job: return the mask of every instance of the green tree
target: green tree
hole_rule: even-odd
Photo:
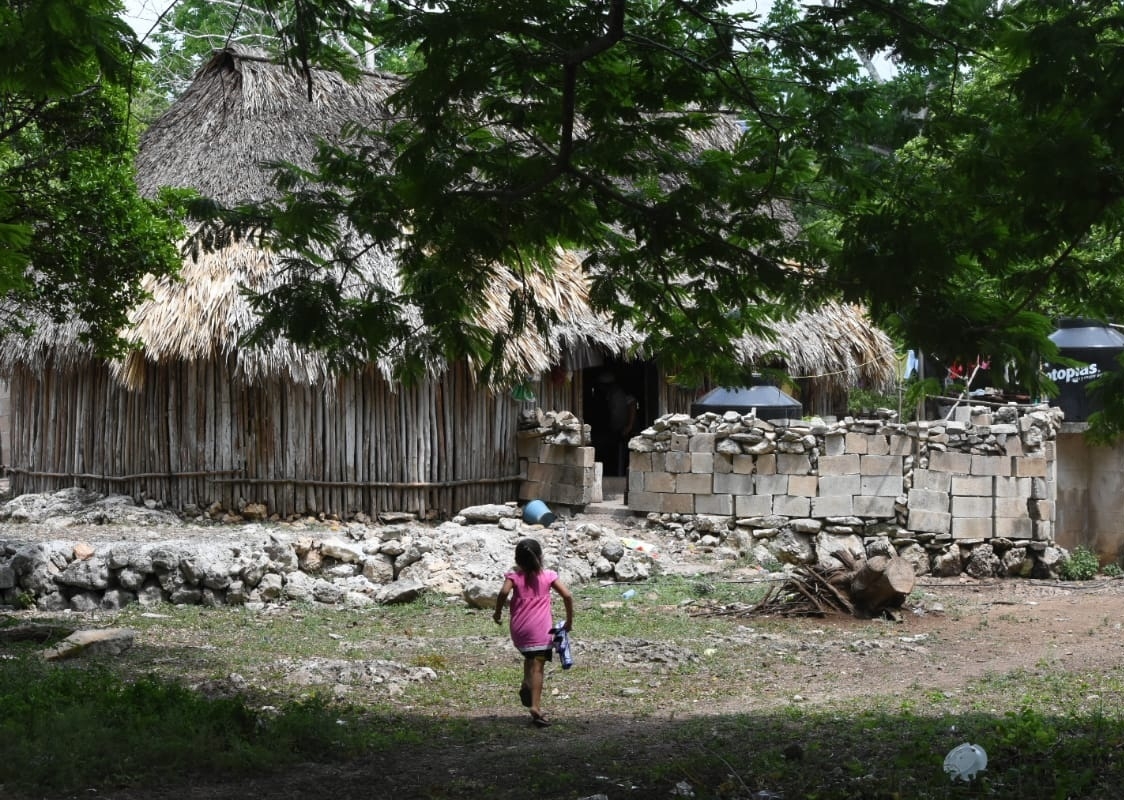
[[[866,182],[839,181],[832,198],[846,203],[833,245],[824,255],[846,296],[868,302],[877,320],[930,351],[969,363],[982,355],[1004,369],[991,371],[994,384],[1012,381],[1036,395],[1053,388],[1040,372],[1041,361],[1058,357],[1048,338],[1060,313],[1118,319],[1124,309],[1120,238],[1124,196],[1124,116],[1119,98],[1124,95],[1123,10],[1117,2],[1059,3],[1027,0],[1002,5],[984,38],[956,51],[955,69],[925,97],[924,126],[890,157],[870,162]]]
[[[399,3],[369,17],[371,36],[420,56],[392,101],[402,120],[388,129],[355,127],[351,146],[324,149],[314,171],[288,170],[279,183],[289,194],[273,207],[240,210],[244,227],[265,226],[274,244],[298,252],[291,284],[255,299],[267,325],[334,352],[369,353],[395,347],[447,354],[500,355],[504,343],[470,324],[500,263],[547,275],[558,246],[583,251],[596,305],[645,333],[649,345],[686,377],[706,373],[734,381],[731,342],[744,330],[759,331],[805,305],[836,297],[862,301],[906,342],[953,359],[990,355],[1033,392],[1042,387],[1037,364],[1050,355],[1051,306],[1076,301],[1077,281],[1093,281],[1093,271],[1050,255],[1072,257],[1049,213],[1029,219],[1027,189],[1042,193],[1030,202],[1049,207],[1055,185],[1041,167],[1037,185],[1016,184],[1017,158],[1035,159],[1033,119],[1074,114],[1082,101],[1056,81],[1027,81],[1046,59],[1033,40],[1083,35],[1098,59],[1115,57],[1094,30],[1110,31],[1111,4],[1077,4],[1068,16],[1047,3],[956,0],[941,4],[847,0],[801,12],[783,4],[766,23],[753,14],[731,14],[722,0],[689,4],[649,1]],[[403,276],[401,291],[340,304],[353,253],[322,254],[342,241],[332,215],[339,211],[363,240],[398,252]],[[900,66],[895,80],[877,81],[862,70],[868,53],[887,52]],[[515,319],[547,323],[531,291],[511,297]],[[417,307],[433,338],[421,341],[396,309]],[[309,34],[290,28],[291,51],[300,53]],[[1098,297],[1105,308],[1119,306],[1114,292]],[[976,179],[986,160],[990,185]],[[794,230],[792,213],[807,224]]]
[[[134,140],[128,124],[128,94],[134,61],[141,55],[131,30],[118,18],[119,4],[105,0],[38,0],[9,2],[0,5],[0,288],[6,298],[3,328],[22,326],[35,314],[45,314],[59,322],[76,318],[86,324],[83,336],[103,355],[117,354],[126,343],[118,338],[128,310],[141,297],[140,280],[147,273],[164,274],[180,263],[173,242],[179,228],[170,212],[138,197],[132,167]]]
[[[498,365],[504,341],[471,324],[500,263],[527,273],[550,274],[558,247],[583,251],[595,305],[647,334],[649,345],[685,375],[732,374],[734,339],[823,296],[817,280],[794,265],[804,259],[787,202],[811,176],[810,149],[793,131],[800,122],[783,108],[784,85],[773,79],[758,17],[726,13],[723,3],[610,2],[590,3],[538,2],[398,3],[371,18],[371,36],[392,48],[414,51],[419,59],[392,100],[401,120],[388,127],[354,127],[350,147],[324,148],[313,171],[287,170],[279,184],[288,194],[277,205],[241,210],[246,228],[264,224],[274,246],[297,252],[291,284],[256,300],[267,321],[305,343],[339,352],[377,353],[393,347],[410,350],[421,364],[432,354],[471,355]],[[354,253],[336,250],[334,275],[324,268],[324,251],[341,245],[336,213],[366,241],[397,252],[403,283],[393,297],[378,291],[365,301],[338,303]],[[550,322],[527,288],[510,298],[515,319],[535,325]],[[857,67],[854,60],[836,59],[820,68],[825,82]],[[406,321],[406,307],[417,307],[431,337],[422,340]],[[299,51],[301,31],[293,29],[294,50]]]

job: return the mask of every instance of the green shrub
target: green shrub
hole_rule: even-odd
[[[1097,574],[1100,568],[1099,558],[1093,551],[1084,546],[1077,546],[1067,558],[1060,564],[1059,573],[1063,580],[1079,581],[1090,580]]]
[[[1113,562],[1104,566],[1102,572],[1105,576],[1115,578],[1120,577],[1124,575],[1124,571],[1118,563]]]

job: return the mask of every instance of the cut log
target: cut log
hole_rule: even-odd
[[[878,555],[857,563],[850,585],[850,597],[856,607],[874,615],[889,609],[901,607],[914,587],[916,578],[911,563],[897,556]]]

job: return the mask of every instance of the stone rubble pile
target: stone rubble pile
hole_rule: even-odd
[[[0,605],[15,608],[35,607],[43,611],[117,609],[134,602],[150,607],[162,603],[216,605],[309,601],[357,606],[409,602],[425,591],[458,598],[475,607],[492,607],[519,538],[532,536],[542,541],[547,564],[573,585],[593,580],[634,581],[647,579],[656,567],[652,556],[606,525],[557,523],[549,528],[524,524],[515,505],[468,507],[452,520],[435,527],[414,521],[374,526],[355,521],[332,526],[254,523],[240,526],[189,524],[169,514],[135,506],[127,497],[98,498],[75,488],[46,496],[21,496],[0,507],[0,570]],[[99,528],[74,529],[86,519],[99,519],[110,526],[94,542],[86,541]],[[116,523],[131,523],[116,539]]]

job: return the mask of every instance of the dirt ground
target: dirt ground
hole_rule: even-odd
[[[469,737],[430,741],[343,764],[303,764],[282,776],[178,786],[171,790],[114,793],[118,800],[149,798],[237,799],[262,795],[286,798],[458,798],[500,796],[495,789],[511,776],[512,764],[535,760],[545,771],[589,774],[589,791],[555,794],[541,785],[532,796],[609,799],[643,796],[651,787],[614,783],[600,773],[599,752],[610,753],[612,761],[658,766],[662,761],[682,755],[681,726],[685,721],[762,712],[798,703],[805,709],[841,701],[861,702],[864,694],[918,696],[929,691],[962,692],[973,679],[995,674],[1047,669],[1080,673],[1115,667],[1124,657],[1124,638],[1119,634],[1124,614],[1124,581],[1109,579],[1073,585],[1011,580],[981,582],[966,580],[923,581],[920,601],[899,623],[863,621],[844,617],[790,620],[782,626],[785,633],[760,633],[745,640],[746,674],[726,678],[745,682],[745,691],[710,696],[703,690],[696,699],[671,698],[654,713],[638,715],[608,709],[593,696],[558,711],[553,728],[541,731],[527,728],[520,708],[478,708],[464,715]],[[754,679],[751,659],[784,651],[797,657],[771,658]],[[489,728],[478,746],[471,739],[475,724]],[[493,726],[507,723],[511,732],[497,743]],[[741,646],[727,641],[717,646]]]
[[[534,759],[555,769],[590,773],[590,792],[552,796],[547,786],[534,792],[539,797],[636,797],[635,787],[598,784],[596,753],[610,746],[614,760],[658,764],[684,720],[771,711],[798,702],[805,708],[868,695],[908,695],[928,691],[961,692],[974,678],[1046,669],[1075,673],[1096,672],[1124,662],[1124,579],[1107,579],[1070,583],[1008,579],[979,581],[965,577],[954,579],[921,579],[900,621],[873,621],[844,617],[789,619],[782,624],[747,618],[737,632],[709,643],[715,648],[733,648],[739,655],[737,673],[705,676],[723,689],[661,698],[654,712],[634,713],[622,708],[618,698],[585,697],[558,707],[552,729],[530,730],[519,707],[449,709],[449,717],[463,717],[465,735],[429,741],[343,764],[300,764],[283,775],[267,775],[251,780],[194,782],[165,790],[147,789],[112,793],[119,800],[178,797],[193,800],[271,796],[285,798],[386,798],[487,797],[509,777],[512,760]],[[714,563],[704,559],[695,564],[681,560],[669,567],[677,573],[733,582],[757,580],[760,572],[716,572]],[[583,652],[583,668],[595,672],[599,659],[612,653]],[[510,737],[497,739],[494,727],[510,723]],[[698,605],[700,630],[707,628],[706,604]],[[480,725],[481,746],[473,746],[473,725]],[[660,692],[655,680],[643,687],[648,694]]]

